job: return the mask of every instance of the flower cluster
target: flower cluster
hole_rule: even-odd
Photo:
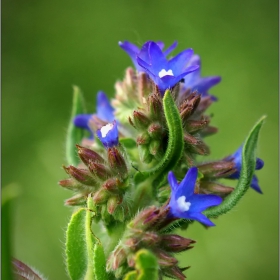
[[[239,194],[234,188],[221,184],[220,179],[239,179],[244,177],[243,165],[244,161],[243,150],[247,149],[246,143],[235,153],[220,160],[212,161],[200,161],[196,155],[210,155],[210,149],[203,138],[217,133],[217,129],[210,124],[212,117],[205,112],[217,98],[209,93],[210,89],[221,81],[220,76],[201,77],[201,66],[200,57],[189,48],[170,58],[177,45],[177,41],[165,50],[162,42],[147,41],[141,48],[127,41],[118,44],[130,56],[135,69],[128,67],[124,80],[116,83],[116,93],[111,103],[104,92],[98,92],[96,113],[88,114],[82,113],[74,116],[71,136],[82,129],[89,132],[88,137],[77,144],[78,154],[80,161],[77,166],[71,165],[64,168],[71,178],[59,181],[60,185],[75,192],[75,196],[67,200],[65,205],[87,207],[86,202],[90,199],[94,205],[92,209],[95,223],[101,222],[107,230],[109,249],[105,250],[107,261],[107,273],[113,273],[117,279],[121,278],[130,279],[128,275],[137,274],[138,252],[142,249],[148,249],[158,262],[158,278],[165,276],[177,279],[186,279],[183,272],[186,268],[181,267],[173,254],[191,249],[194,241],[168,232],[179,226],[183,229],[195,220],[208,228],[215,225],[211,218],[216,218],[223,209],[228,209],[226,197],[231,196],[233,201]],[[257,192],[262,193],[256,176],[252,174],[244,186],[244,191],[249,184]],[[264,164],[260,158],[254,158],[255,170],[261,169]]]

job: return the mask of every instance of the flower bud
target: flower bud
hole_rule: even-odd
[[[127,255],[126,251],[125,250],[121,244],[119,244],[116,248],[111,254],[107,262],[107,270],[114,270],[118,269],[121,265],[125,263]]]
[[[153,246],[159,242],[160,240],[160,239],[159,235],[154,232],[144,232],[144,234],[141,241],[146,246]]]
[[[148,101],[148,105],[150,116],[153,120],[156,120],[161,121],[163,116],[163,108],[162,99],[159,93],[153,93],[153,94],[149,96]]]
[[[158,161],[161,160],[164,154],[162,149],[162,145],[161,141],[157,140],[152,140],[149,146],[149,150],[150,154],[154,156]]]
[[[196,133],[196,132],[201,130],[205,128],[208,125],[210,121],[207,119],[204,118],[200,120],[190,120],[186,121],[185,126],[186,130],[190,133]]]
[[[149,95],[151,90],[150,86],[149,79],[146,73],[142,72],[141,71],[138,75],[138,91],[140,102],[144,101],[143,100],[143,98],[145,98]]]
[[[214,178],[226,177],[236,172],[235,166],[234,162],[230,161],[217,161],[215,162],[211,162],[198,165],[198,168],[201,173],[203,173],[204,177],[216,177]]]
[[[168,251],[170,252],[174,252],[175,253],[180,252],[193,248],[193,246],[188,246],[191,244],[195,243],[195,241],[183,237],[175,234],[172,234],[168,235],[164,235],[161,237],[162,247],[163,248]]]
[[[218,132],[218,128],[212,126],[208,126],[206,127],[202,130],[200,132],[201,137],[205,137],[216,133]]]
[[[181,270],[179,267],[175,266],[174,267],[170,267],[166,268],[163,270],[163,274],[167,276],[168,277],[181,280],[185,280],[186,278],[186,277],[182,272],[182,271],[187,269],[190,267],[187,267]]]
[[[134,124],[137,129],[142,130],[146,129],[150,123],[150,121],[148,117],[142,112],[138,110],[133,112],[133,118]]]
[[[71,178],[70,178],[63,180],[59,181],[59,185],[65,188],[72,190],[77,190],[81,189],[82,185],[83,184],[78,183],[75,179]]]
[[[108,213],[112,215],[115,211],[118,206],[121,202],[121,199],[115,196],[113,196],[109,198],[107,202],[107,209]]]
[[[79,169],[75,167],[70,165],[71,166],[67,167],[63,166],[63,167],[67,173],[79,182],[85,185],[95,185],[96,183],[94,179],[91,175],[89,171],[86,169]]]
[[[91,161],[95,162],[104,163],[104,159],[98,154],[94,151],[90,149],[77,145],[76,146],[78,149],[78,154],[82,161],[88,166],[89,162]]]
[[[93,198],[92,198],[95,204],[101,204],[107,201],[110,196],[108,191],[103,188],[99,189],[94,195]]]
[[[78,194],[66,200],[64,203],[66,206],[79,206],[84,205],[86,204],[87,194]]]
[[[157,257],[159,265],[165,267],[170,267],[175,266],[178,262],[178,260],[166,252],[160,249],[155,249],[154,252]]]
[[[110,166],[112,170],[118,174],[121,178],[126,178],[127,176],[127,172],[128,172],[125,160],[121,153],[119,151],[116,147],[113,147],[108,149],[108,161]]]
[[[222,184],[214,182],[202,181],[200,183],[200,192],[203,193],[207,194],[212,193],[216,193],[220,195],[226,195],[231,193],[234,189],[234,188],[222,185]]]
[[[201,97],[200,95],[194,92],[193,92],[184,100],[180,106],[179,110],[181,119],[185,123],[189,117],[193,114],[196,109],[197,108],[200,101]]]
[[[118,190],[118,186],[120,183],[120,181],[116,178],[111,178],[107,179],[103,184],[102,187],[108,191],[113,192],[119,191]]]
[[[210,153],[209,148],[202,140],[198,139],[195,137],[187,133],[185,133],[184,136],[184,141],[186,142],[188,150],[189,150],[193,153],[201,155],[206,155]]]
[[[137,143],[137,145],[144,145],[149,144],[149,143],[151,139],[148,133],[146,132],[141,133],[139,136],[138,136],[136,141]]]
[[[197,108],[195,113],[194,116],[198,116],[200,115],[209,108],[209,107],[213,102],[212,97],[210,96],[204,96],[206,97],[202,97]]]
[[[101,163],[97,163],[90,161],[88,166],[91,173],[95,175],[97,177],[102,180],[105,180],[112,175],[108,169],[102,164]]]
[[[150,136],[154,139],[156,139],[161,140],[164,134],[165,134],[164,129],[158,122],[155,122],[151,124],[148,128],[148,132]]]
[[[150,154],[149,147],[148,145],[140,145],[138,146],[139,156],[141,161],[147,163],[147,164],[151,162],[153,160],[153,156]]]

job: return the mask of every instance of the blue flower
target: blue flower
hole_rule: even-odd
[[[168,205],[170,207],[169,214],[171,217],[178,218],[182,218],[187,219],[196,220],[208,226],[214,226],[215,224],[213,223],[204,215],[201,212],[205,210],[209,207],[218,205],[222,202],[222,198],[216,195],[194,194],[196,179],[197,181],[198,169],[195,167],[191,167],[188,171],[186,175],[179,185],[173,172],[169,172],[168,176],[168,180],[171,187],[171,197],[170,201]]]
[[[165,90],[174,86],[179,82],[188,74],[198,69],[199,65],[186,66],[193,54],[193,49],[188,49],[180,53],[172,59],[167,60],[164,54],[158,45],[154,42],[148,40],[143,46],[137,58],[138,64],[145,69],[145,71],[160,89],[163,94]]]
[[[137,61],[137,55],[141,54],[140,53],[140,49],[135,45],[127,41],[123,41],[125,42],[119,42],[119,46],[125,51],[126,51],[132,60],[134,65],[138,72],[146,72],[145,69],[140,66]],[[177,46],[177,42],[176,41],[168,48],[162,53],[166,56]],[[163,42],[158,41],[156,43],[159,47],[162,51],[164,47],[164,46]],[[144,56],[142,57],[140,57],[144,60],[149,60],[149,58]],[[147,54],[143,54],[141,55],[145,55]]]
[[[96,133],[98,137],[102,143],[106,148],[109,148],[118,145],[118,130],[116,121],[114,119],[113,123],[109,123],[104,126],[100,129],[97,130]]]
[[[101,91],[99,91],[97,95],[97,113],[95,114],[81,114],[76,116],[73,121],[74,125],[77,127],[88,130],[90,132],[90,136],[89,139],[93,139],[94,138],[92,129],[90,128],[89,123],[90,119],[95,115],[99,118],[104,121],[111,122],[114,120],[114,110],[109,101],[105,93]]]
[[[221,81],[221,77],[217,76],[211,76],[202,78],[201,75],[201,68],[199,68],[199,70],[193,72],[184,77],[184,81],[183,90],[190,89],[193,91],[197,90],[202,96],[202,97],[207,96],[209,96],[208,91],[210,88],[217,84]],[[197,65],[201,66],[201,61],[199,56],[197,55],[193,55],[189,62],[187,66],[190,66]],[[217,100],[218,99],[214,96],[210,95],[213,101]]]
[[[231,161],[233,161],[235,164],[235,168],[238,170],[234,173],[232,174],[227,178],[234,179],[239,179],[242,166],[242,150],[243,146],[241,146],[234,154],[226,158],[226,160]],[[253,177],[250,186],[256,191],[262,194],[262,192],[258,183],[258,179],[255,174]],[[264,164],[264,161],[257,157],[256,162],[255,170],[259,170],[263,168]]]

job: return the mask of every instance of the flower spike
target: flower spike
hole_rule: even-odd
[[[109,123],[104,126],[100,129],[98,129],[96,133],[98,137],[102,143],[106,148],[109,148],[118,145],[118,130],[116,121],[114,119],[113,123]]]
[[[168,175],[168,180],[171,187],[171,198],[168,206],[170,209],[169,216],[176,218],[182,218],[187,219],[196,220],[208,226],[214,226],[215,224],[211,221],[204,215],[201,212],[212,206],[218,205],[222,202],[222,198],[218,196],[214,195],[195,194],[194,191],[198,173],[198,169],[195,167],[191,167],[188,171],[186,175],[179,185],[175,176],[171,170]]]

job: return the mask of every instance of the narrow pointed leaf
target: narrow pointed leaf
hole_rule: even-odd
[[[82,129],[77,127],[73,124],[73,118],[77,115],[86,113],[83,96],[81,90],[76,86],[74,86],[73,100],[71,116],[70,121],[68,126],[66,142],[66,155],[67,161],[69,165],[77,165],[79,162],[79,158],[78,158],[75,145],[80,143],[82,139],[85,135],[85,130]]]

